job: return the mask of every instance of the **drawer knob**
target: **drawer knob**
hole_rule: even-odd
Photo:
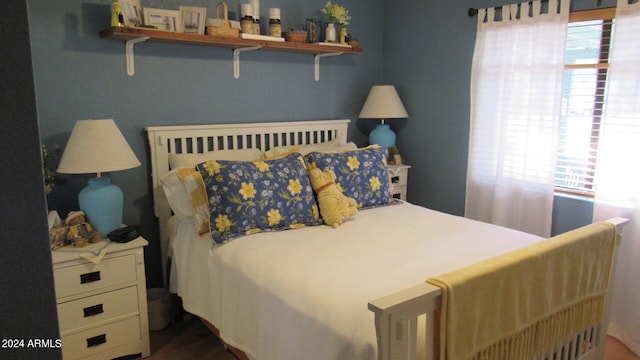
[[[96,271],[94,272],[82,274],[80,276],[80,280],[81,284],[84,284],[94,282],[101,280],[100,273],[100,271]]]
[[[88,348],[100,345],[104,343],[106,343],[106,334],[103,334],[90,338],[87,339],[87,348]]]
[[[100,314],[104,312],[103,308],[103,304],[98,304],[93,306],[87,307],[83,309],[85,318],[88,317],[94,316]]]

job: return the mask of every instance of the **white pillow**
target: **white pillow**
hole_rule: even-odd
[[[281,146],[277,146],[265,152],[265,157],[269,158],[272,157],[284,154],[292,148],[297,147],[302,155],[305,155],[312,152],[319,152],[328,151],[336,147],[341,146],[337,138],[328,142],[314,144],[302,145]]]
[[[334,152],[349,151],[358,149],[357,145],[353,142],[349,142],[349,143],[342,145],[337,146],[329,149],[330,150],[322,151],[325,152]]]
[[[176,170],[171,170],[171,171],[163,175],[160,179],[165,195],[170,206],[174,213],[179,219],[183,219],[194,216],[194,211],[193,211],[189,194],[185,186],[179,177]]]
[[[169,154],[169,160],[170,168],[173,169],[180,167],[195,167],[196,165],[206,161],[213,160],[245,161],[249,161],[259,159],[263,157],[262,151],[259,149],[241,149],[239,150],[220,150],[203,153],[193,153]]]

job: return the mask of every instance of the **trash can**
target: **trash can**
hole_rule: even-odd
[[[149,325],[149,331],[155,331],[163,329],[167,327],[169,323],[169,310],[170,304],[168,291],[164,288],[153,288],[147,290],[148,311]]]

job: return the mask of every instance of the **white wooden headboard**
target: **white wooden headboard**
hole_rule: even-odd
[[[153,190],[154,212],[159,222],[159,228],[163,273],[167,285],[166,272],[169,237],[167,223],[171,215],[171,209],[167,201],[160,183],[160,178],[169,171],[169,154],[176,153],[204,153],[221,150],[248,149],[260,149],[265,151],[276,146],[301,145],[321,143],[337,139],[340,144],[346,144],[349,119],[340,120],[324,120],[260,123],[250,123],[198,125],[156,126],[146,128],[149,141],[151,160],[151,171]]]

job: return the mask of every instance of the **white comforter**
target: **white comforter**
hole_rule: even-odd
[[[210,238],[197,236],[191,223],[183,221],[177,225],[177,236],[174,242],[174,263],[178,281],[178,290],[186,310],[206,319],[219,328],[222,340],[244,351],[252,359],[268,360],[309,359],[377,359],[376,338],[373,315],[366,307],[369,301],[425,281],[429,277],[534,243],[541,239],[535,236],[442,213],[405,203],[362,211],[335,230],[327,225],[281,232],[256,234],[234,240],[222,246],[214,247]]]

